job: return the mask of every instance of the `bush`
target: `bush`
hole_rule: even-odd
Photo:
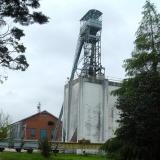
[[[41,152],[42,156],[46,157],[46,158],[50,157],[51,147],[51,143],[49,142],[47,138],[43,139],[41,139],[39,145]]]
[[[120,140],[116,137],[112,138],[111,138],[104,143],[100,149],[106,152],[106,153],[109,158],[113,158],[115,160],[120,160],[120,151],[122,147],[122,144]]]

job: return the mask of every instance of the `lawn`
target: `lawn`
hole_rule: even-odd
[[[42,157],[40,153],[34,153],[30,154],[26,153],[8,152],[0,152],[0,160],[46,160],[46,159]],[[50,158],[47,160],[105,160],[107,159],[103,156],[93,155],[88,155],[82,156],[84,155],[68,154],[57,154],[57,155],[56,157],[53,153]]]

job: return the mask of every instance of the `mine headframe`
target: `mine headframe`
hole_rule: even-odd
[[[80,31],[77,46],[72,71],[71,75],[70,80],[73,80],[74,79],[74,75],[76,71],[78,68],[79,60],[82,48],[83,48],[84,53],[83,56],[83,61],[82,65],[80,69],[81,71],[80,75],[85,77],[92,76],[101,75],[104,69],[101,65],[101,35],[102,25],[102,21],[101,16],[102,18],[102,12],[98,11],[99,10],[91,9],[93,10],[89,10],[80,20]]]

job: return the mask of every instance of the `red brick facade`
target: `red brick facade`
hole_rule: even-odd
[[[29,117],[23,120],[24,132],[24,139],[28,140],[32,139],[36,139],[38,140],[45,137],[49,139],[50,141],[53,137],[53,132],[55,132],[55,129],[56,123],[58,120],[57,118],[48,112],[46,111],[44,111]],[[56,141],[57,140],[61,140],[61,124],[59,128],[56,127],[57,133]]]

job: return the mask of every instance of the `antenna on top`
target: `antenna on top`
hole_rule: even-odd
[[[41,111],[41,103],[39,102],[37,106],[38,113],[42,112]]]

